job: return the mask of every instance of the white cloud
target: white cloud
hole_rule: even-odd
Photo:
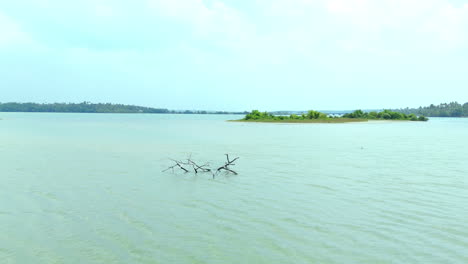
[[[444,42],[450,47],[460,47],[466,45],[468,40],[468,4],[465,4],[463,7],[457,8],[449,4],[439,9],[433,16],[425,22],[423,29],[430,33],[433,33],[439,40]]]
[[[96,17],[103,18],[112,18],[118,15],[118,11],[110,5],[109,4],[97,3],[94,7],[92,11],[92,12]]]
[[[27,33],[26,33],[21,29],[20,25],[10,18],[0,13],[0,47],[1,47],[25,44],[31,42],[31,40]]]
[[[203,2],[202,0],[192,0],[182,1],[176,0],[172,1],[162,0],[148,0],[148,5],[156,11],[159,15],[171,17],[178,19],[184,20],[191,23],[197,24],[201,23],[202,25],[208,19],[213,11],[208,8]]]
[[[412,52],[415,47],[445,51],[448,49],[459,48],[466,44],[466,36],[468,32],[468,10],[467,5],[460,7],[454,7],[448,0],[383,0],[379,1],[361,0],[327,0],[326,3],[327,8],[331,15],[344,26],[353,31],[362,31],[371,34],[386,34],[388,30],[393,31],[396,35],[405,36],[400,39],[408,41],[408,47]],[[362,44],[364,47],[365,37],[359,36],[363,39]]]
[[[309,55],[324,45],[340,47],[345,51],[360,50],[382,50],[395,49],[386,41],[388,37],[405,41],[408,45],[400,45],[398,49],[408,49],[413,52],[417,47],[426,46],[443,49],[459,48],[466,44],[468,6],[455,7],[447,0],[252,0],[251,5],[255,7],[248,12],[239,6],[235,7],[221,0],[137,0],[130,2],[118,0],[84,0],[72,3],[54,0],[24,0],[31,10],[38,10],[38,13],[49,12],[42,17],[30,11],[22,11],[24,20],[29,20],[30,27],[45,32],[34,32],[36,36],[44,36],[45,41],[60,37],[62,42],[66,40],[74,41],[75,47],[97,38],[103,46],[122,43],[118,48],[125,48],[127,42],[136,48],[138,43],[151,43],[165,38],[156,36],[163,31],[170,35],[180,35],[180,40],[187,42],[197,40],[206,41],[206,47],[212,45],[236,51],[257,49],[259,53],[269,49],[275,49],[278,53],[291,52],[305,53]],[[0,28],[4,33],[0,38],[3,43],[27,39],[27,34],[9,18],[0,14]],[[177,29],[171,30],[173,23],[186,27],[191,35],[181,36],[187,33]],[[51,32],[66,29],[74,32]],[[69,36],[75,33],[82,35],[77,37]],[[15,5],[9,3],[0,5]]]
[[[249,21],[244,17],[240,11],[228,6],[221,1],[217,0],[211,1],[210,6],[201,0],[148,0],[148,5],[155,14],[180,23],[184,23],[190,27],[194,36],[200,38],[208,39],[215,42],[228,45],[232,42],[236,42],[240,39],[244,38],[250,32],[249,27]]]

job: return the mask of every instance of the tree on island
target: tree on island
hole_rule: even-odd
[[[329,117],[325,114],[317,111],[311,110],[310,110],[305,114],[300,115],[292,114],[290,116],[276,115],[266,112],[261,112],[257,110],[252,110],[252,112],[248,113],[243,120],[305,120],[310,119],[308,120],[319,119],[325,119]]]
[[[261,122],[263,121],[267,122],[276,121],[280,122],[283,121],[291,121],[289,122],[298,121],[311,122],[315,120],[319,122],[322,121],[326,122],[329,121],[345,121],[360,120],[364,121],[369,120],[397,120],[420,121],[426,121],[429,119],[424,116],[417,116],[413,114],[408,115],[401,113],[388,110],[385,110],[381,112],[365,112],[361,110],[357,110],[351,113],[342,115],[341,117],[334,116],[330,116],[324,113],[312,110],[310,110],[305,114],[300,115],[292,114],[290,116],[278,115],[274,115],[270,113],[266,112],[261,112],[257,110],[253,110],[253,111],[247,114],[241,121],[257,121]]]
[[[361,110],[357,110],[352,113],[347,114],[343,115],[343,118],[357,118],[373,120],[398,120],[421,121],[428,121],[428,118],[424,116],[417,116],[413,114],[406,115],[406,114],[398,112],[391,111],[389,110],[385,110],[381,112],[370,112],[368,113]]]

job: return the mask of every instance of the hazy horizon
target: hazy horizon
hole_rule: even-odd
[[[360,0],[263,0],[245,1],[223,0],[183,0],[91,1],[25,0],[20,2],[6,1],[0,3],[0,75],[0,102],[109,102],[161,108],[230,111],[261,109],[276,111],[283,109],[326,109],[337,110],[417,107],[454,101],[463,103],[468,101],[468,2],[464,0],[415,0],[411,1],[391,0],[374,1]]]
[[[413,108],[417,108],[420,106],[413,106],[403,107],[395,108],[397,107],[383,108],[365,108],[343,109],[332,109],[328,108],[322,109],[309,108],[305,109],[260,109],[256,108],[248,109],[223,110],[215,109],[177,109],[165,108],[156,106],[140,105],[135,105],[135,106],[155,108],[156,109],[166,109],[170,111],[187,111],[185,110],[194,111],[206,111],[213,112],[217,111],[232,112],[240,112],[256,110],[272,112],[305,112],[309,110],[324,111],[324,112],[335,111],[346,111],[350,112],[355,110],[372,111],[378,110],[378,111],[386,109],[396,109]],[[51,104],[55,103],[78,104],[83,102],[47,102],[41,103],[40,101],[39,104]],[[92,102],[86,101],[87,103],[94,104],[105,104],[109,103],[113,104],[117,104],[119,103],[107,102]],[[37,102],[21,102],[0,102],[0,103],[39,103]],[[422,107],[426,107],[430,105],[430,104],[426,105],[422,105]],[[457,102],[463,104],[467,102],[462,102],[459,101]],[[454,101],[448,102],[440,102],[443,103],[449,103]],[[433,105],[439,105],[439,103]],[[128,105],[127,103],[123,105]]]

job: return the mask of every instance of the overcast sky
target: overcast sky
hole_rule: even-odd
[[[468,102],[468,0],[74,0],[5,0],[0,2],[0,102],[14,101],[53,102],[110,102],[176,109],[241,110],[259,109],[264,110],[340,109],[412,107],[456,100],[460,102]]]

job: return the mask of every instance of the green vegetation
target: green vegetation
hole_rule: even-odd
[[[106,104],[100,103],[96,104],[88,102],[76,103],[55,103],[49,104],[27,103],[19,103],[11,102],[9,103],[0,103],[0,112],[48,112],[71,113],[143,113],[172,114],[245,114],[248,112],[236,112],[214,111],[202,111],[182,110],[178,111],[159,108],[154,108],[131,105],[104,103]]]
[[[137,106],[132,105],[114,104],[107,103],[105,104],[100,103],[98,104],[94,104],[87,102],[83,102],[81,103],[58,103],[48,104],[26,103],[0,103],[0,112],[50,112],[73,113],[166,113],[170,112],[166,109],[161,109]]]
[[[289,120],[287,119],[294,120],[305,120],[322,119],[326,119],[328,118],[326,114],[319,112],[311,110],[306,113],[308,114],[297,115],[293,114],[289,116],[278,115],[274,115],[270,113],[266,112],[261,112],[257,110],[253,110],[252,112],[247,114],[243,120],[247,120],[245,121],[252,120]]]
[[[450,103],[444,103],[437,105],[432,104],[426,107],[412,108],[408,108],[396,110],[397,111],[406,114],[422,115],[426,116],[435,117],[468,117],[468,102],[462,105],[457,102],[452,102]]]
[[[366,119],[348,118],[342,118],[330,116],[320,112],[311,110],[306,113],[300,115],[292,114],[288,116],[284,115],[274,115],[270,113],[266,112],[261,112],[257,110],[253,110],[253,111],[249,113],[242,119],[236,121],[251,122],[262,122],[285,123],[335,123],[354,122],[358,122],[367,121]]]
[[[391,111],[389,110],[385,110],[381,112],[364,112],[361,110],[357,110],[352,113],[346,114],[341,117],[346,118],[356,118],[372,120],[397,120],[420,121],[428,121],[428,118],[422,115],[418,116],[414,114],[408,114],[408,115],[403,113]]]
[[[289,123],[334,123],[357,122],[372,120],[395,120],[418,121],[427,121],[428,119],[423,116],[417,116],[413,114],[408,115],[388,110],[385,110],[381,112],[364,112],[361,110],[357,110],[352,113],[346,114],[342,116],[330,116],[320,112],[311,110],[306,113],[300,115],[292,114],[288,116],[282,115],[276,115],[266,112],[261,112],[257,110],[254,110],[249,113],[242,119],[236,121],[253,122],[266,122]]]

